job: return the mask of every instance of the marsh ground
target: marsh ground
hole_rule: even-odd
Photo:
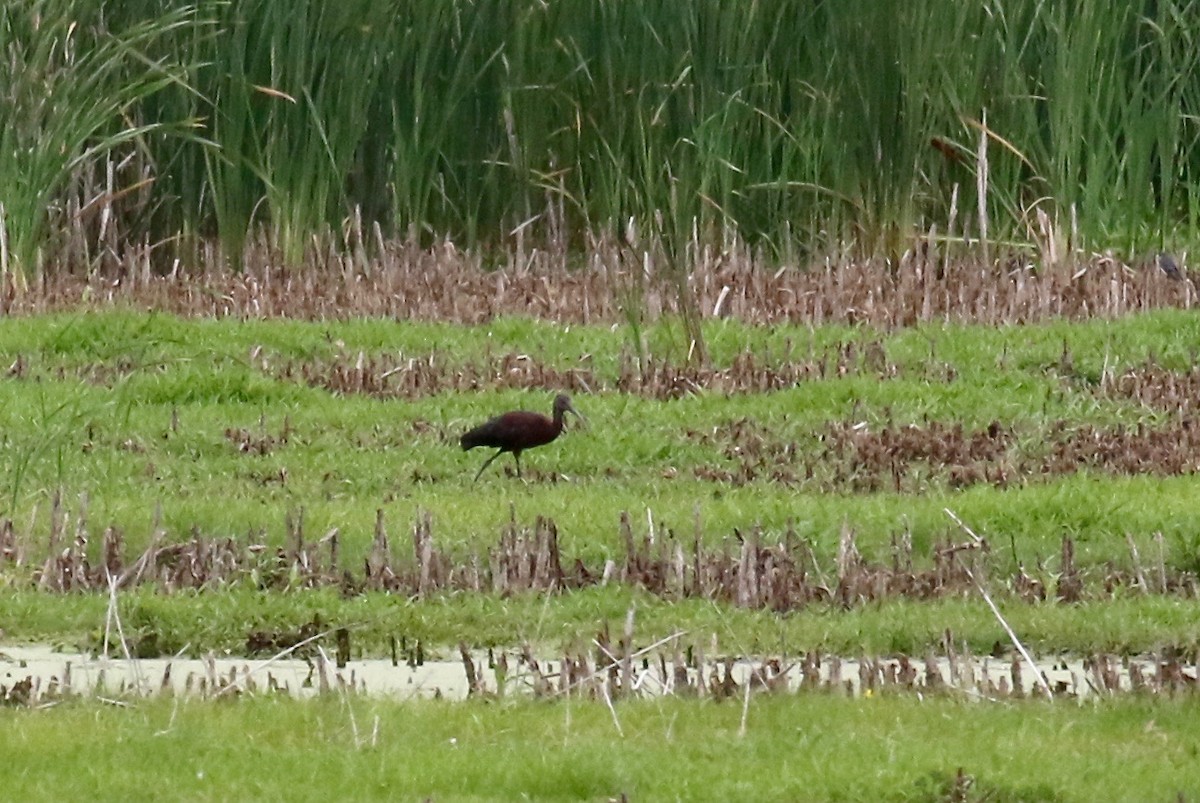
[[[1189,697],[1200,633],[1194,613],[1199,552],[1191,501],[1196,491],[1195,355],[1200,336],[1188,288],[1122,272],[1129,294],[1086,278],[1056,286],[1078,311],[1112,298],[1142,299],[1116,318],[1039,314],[1024,322],[929,319],[898,327],[899,314],[822,325],[738,314],[702,322],[703,361],[679,319],[615,320],[611,304],[591,322],[505,315],[472,323],[338,316],[254,317],[244,297],[237,315],[214,317],[185,299],[236,299],[153,282],[113,299],[88,301],[85,282],[40,310],[19,308],[0,322],[0,361],[9,366],[0,423],[4,476],[2,609],[5,637],[97,650],[119,617],[128,646],[145,657],[259,649],[261,659],[314,633],[346,630],[354,659],[417,651],[453,659],[459,645],[581,658],[601,676],[596,639],[620,656],[679,634],[647,659],[719,668],[726,657],[832,655],[863,659],[991,652],[1007,668],[1015,646],[980,594],[986,588],[1023,642],[1039,655],[1146,656],[1181,673],[1178,685],[1145,688],[1149,696]],[[590,423],[525,456],[523,481],[505,457],[473,483],[482,455],[460,451],[456,437],[471,424],[503,408],[545,409],[556,391],[570,391]],[[1000,797],[1082,799],[1085,785],[994,772],[986,761],[954,763],[941,758],[894,764],[874,780],[827,788],[906,794],[953,794],[958,766]],[[749,721],[807,705],[855,706],[851,702],[785,703],[755,694]],[[586,794],[657,789],[633,772]],[[173,313],[136,311],[139,294],[180,299]],[[81,703],[65,701],[29,728],[58,728]],[[1013,277],[999,274],[976,297],[1007,298]],[[430,782],[420,789],[487,798],[486,790]],[[1036,288],[1007,302],[1013,315],[1045,296]],[[906,303],[950,295],[934,280]],[[596,685],[586,716],[608,717]],[[1160,776],[1174,791],[1191,788],[1185,774]],[[1186,752],[1186,729],[1163,742]],[[1040,746],[1051,736],[1025,731],[1018,737]],[[552,276],[542,278],[546,299],[558,298]],[[1100,713],[1066,704],[1093,725]],[[634,693],[616,677],[609,693]],[[887,281],[866,272],[857,287]],[[525,717],[523,703],[499,708]]]

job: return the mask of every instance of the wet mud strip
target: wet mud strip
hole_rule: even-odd
[[[623,642],[609,643],[602,633],[591,652],[567,653],[556,659],[537,658],[530,650],[472,652],[464,644],[457,659],[387,660],[335,660],[322,649],[309,650],[304,657],[219,657],[210,652],[199,658],[121,659],[119,645],[110,656],[59,652],[45,646],[11,645],[0,649],[0,705],[38,707],[69,699],[90,698],[118,702],[158,695],[180,695],[198,699],[251,695],[281,695],[304,699],[321,695],[350,694],[402,700],[531,697],[550,699],[568,697],[601,700],[662,696],[726,699],[765,694],[828,694],[854,697],[887,694],[950,695],[978,701],[1032,698],[1054,700],[1093,699],[1127,694],[1176,697],[1196,694],[1198,669],[1194,656],[1187,662],[1175,651],[1126,658],[1103,654],[1037,660],[1036,671],[1017,656],[978,656],[952,650],[940,655],[848,658],[814,653],[791,657],[751,658],[716,654],[706,658],[701,647],[661,643],[641,650]]]

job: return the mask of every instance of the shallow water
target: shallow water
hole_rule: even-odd
[[[78,652],[62,652],[43,645],[0,646],[0,685],[10,689],[14,683],[32,676],[43,693],[57,689],[74,694],[95,695],[146,694],[165,691],[211,695],[239,692],[277,691],[301,698],[335,690],[356,691],[405,699],[442,696],[456,699],[466,697],[467,683],[461,661],[428,661],[414,668],[402,663],[394,667],[390,660],[352,660],[342,670],[318,656],[312,662],[290,657],[277,660],[232,656],[184,657],[140,659],[94,656]]]
[[[276,659],[220,656],[131,659],[97,656],[35,644],[0,646],[0,684],[6,692],[22,681],[30,682],[28,699],[36,703],[66,695],[124,698],[165,692],[209,697],[234,693],[280,693],[302,698],[325,693],[355,693],[397,699],[432,698],[463,699],[468,696],[467,677],[462,660],[428,660],[417,667],[384,659],[353,660],[340,670],[320,652],[309,661],[292,657]],[[881,658],[864,665],[859,659],[823,657],[807,682],[816,688],[852,695],[881,690],[926,693],[938,688],[954,688],[979,699],[1007,695],[1011,688],[1012,660],[986,657],[959,658],[955,676],[948,658],[910,659],[908,676],[900,658]],[[1080,657],[1038,660],[1038,666],[1056,696],[1066,694],[1083,699],[1094,695],[1105,685]],[[679,693],[668,659],[665,677],[656,655],[647,665],[635,660],[632,676],[634,691],[646,695]],[[1159,666],[1152,656],[1111,660],[1110,686],[1115,679],[1120,691],[1132,690],[1131,668],[1152,681]],[[502,694],[531,694],[537,677],[513,652]],[[801,659],[779,661],[775,685],[795,692],[806,683]],[[488,693],[500,693],[498,674],[487,666],[487,653],[473,653],[481,686]],[[763,661],[741,659],[729,665],[729,675],[740,688]],[[558,661],[546,661],[541,665],[542,689],[559,690]],[[713,686],[725,672],[725,663],[709,663],[703,676]],[[1028,665],[1020,665],[1023,692],[1030,693],[1036,682]],[[1185,683],[1193,685],[1198,667],[1184,666]],[[587,683],[597,689],[605,673],[595,673]],[[698,670],[688,669],[689,684],[697,683]]]

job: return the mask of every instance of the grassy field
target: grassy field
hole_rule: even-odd
[[[461,799],[1168,800],[1200,795],[1195,719],[1200,543],[1194,501],[1200,486],[1200,322],[1188,254],[1200,221],[1200,73],[1190,25],[1200,0],[1058,6],[1038,1],[772,4],[349,0],[345,3],[32,0],[0,7],[0,496],[0,642],[35,641],[92,652],[119,640],[137,656],[273,654],[317,633],[329,652],[450,658],[484,647],[587,667],[592,698],[413,703],[331,694],[304,704],[274,696],[61,698],[0,654],[0,787],[23,799],[96,796],[184,799]],[[687,678],[753,655],[759,666],[845,657],[880,672],[968,652],[1020,669],[1016,643],[1082,670],[1090,701],[983,685],[952,692],[893,678],[856,696],[749,693],[740,705],[698,681],[655,699],[634,682],[635,659]],[[473,481],[487,455],[458,448],[463,431],[505,409],[548,410],[557,392],[569,392],[589,423],[524,456],[522,479],[506,456]]]
[[[528,643],[555,653],[558,649],[590,649],[591,641],[606,623],[617,631],[631,607],[636,613],[635,638],[639,646],[681,631],[683,646],[716,647],[731,655],[798,654],[811,650],[842,655],[924,655],[927,650],[939,651],[947,629],[975,654],[987,654],[997,643],[1008,644],[1004,630],[982,601],[962,598],[925,602],[898,599],[845,609],[819,603],[785,615],[702,600],[664,600],[644,592],[620,588],[592,589],[551,597],[530,592],[508,596],[454,593],[420,601],[377,593],[347,599],[335,590],[263,591],[242,587],[165,595],[150,589],[122,592],[118,611],[132,644],[154,635],[147,655],[202,654],[209,649],[243,653],[248,634],[259,631],[292,633],[313,620],[350,629],[355,656],[387,656],[393,639],[422,642],[429,657],[455,658],[451,646],[461,640],[473,645],[509,648]],[[1175,644],[1191,656],[1200,640],[1191,599],[1138,595],[1066,605],[1051,602],[1031,605],[994,587],[1008,620],[1028,646],[1040,654],[1145,653]],[[0,594],[6,638],[54,643],[65,648],[95,649],[100,645],[109,602],[102,594],[57,594],[9,589]]]
[[[950,509],[989,543],[979,562],[1034,644],[1048,648],[1142,650],[1199,638],[1177,590],[1189,587],[1200,559],[1190,502],[1195,486],[1187,383],[1200,325],[1190,313],[1166,311],[1121,320],[1014,327],[927,326],[888,332],[862,328],[753,327],[729,320],[705,324],[710,365],[690,370],[669,321],[642,332],[656,372],[640,371],[626,330],[508,318],[474,327],[362,320],[341,322],[188,320],[161,314],[112,311],[6,319],[0,323],[0,362],[10,365],[10,402],[0,412],[5,518],[11,520],[3,627],[9,635],[85,639],[107,604],[106,596],[35,594],[30,588],[108,589],[102,575],[107,538],[126,569],[152,544],[226,543],[234,566],[194,578],[188,593],[162,596],[163,578],[127,599],[130,620],[160,638],[164,650],[238,645],[256,627],[297,628],[314,615],[360,630],[362,649],[378,650],[395,632],[440,643],[561,643],[586,638],[602,620],[618,620],[639,594],[646,638],[679,629],[737,634],[729,648],[920,650],[937,642],[946,626],[979,650],[1003,635],[967,583],[937,592],[937,611],[904,593],[851,595],[849,614],[828,596],[741,610],[728,598],[651,585],[631,575],[621,588],[570,592],[549,606],[515,588],[497,596],[467,594],[460,571],[413,605],[405,584],[392,588],[402,599],[306,591],[312,585],[363,584],[365,562],[384,555],[399,571],[417,561],[410,534],[424,524],[447,570],[489,560],[507,535],[534,537],[540,519],[553,522],[564,567],[579,559],[596,581],[607,561],[626,565],[630,546],[734,556],[752,531],[764,546],[803,548],[809,586],[834,590],[849,583],[844,561],[848,537],[861,569],[932,571],[940,548],[970,540],[944,510]],[[457,436],[490,413],[517,407],[546,410],[556,387],[580,387],[574,398],[590,423],[527,455],[522,481],[506,456],[473,483],[485,455],[460,451]],[[1054,602],[1064,568],[1064,537],[1084,590],[1069,606]],[[1017,574],[1042,584],[1047,602],[1022,603]],[[66,549],[77,580],[47,571],[47,559]],[[303,550],[328,573],[306,573],[296,565]],[[793,379],[763,393],[764,374]],[[338,565],[330,565],[328,536],[336,530]]]
[[[475,325],[347,316],[331,319],[189,317],[102,304],[0,319],[0,365],[9,365],[0,422],[0,622],[5,638],[95,651],[115,609],[130,647],[140,656],[245,652],[256,639],[278,650],[311,629],[346,628],[354,657],[387,655],[396,642],[429,658],[455,659],[458,643],[514,653],[524,644],[547,656],[594,655],[594,639],[637,651],[672,633],[688,657],[701,649],[714,669],[725,656],[925,656],[953,648],[1010,662],[1013,644],[979,592],[987,589],[1022,642],[1040,656],[1173,654],[1190,674],[1200,640],[1194,609],[1200,553],[1191,501],[1197,487],[1193,418],[1200,323],[1189,310],[1159,309],[1109,320],[1043,320],[1018,326],[929,323],[905,327],[747,323],[736,317],[703,322],[706,360],[689,359],[689,337],[678,320],[569,323],[508,315]],[[976,701],[890,687],[853,699],[809,693],[702,699],[536,700],[400,703],[335,693],[304,703],[266,696],[222,702],[124,697],[118,706],[78,698],[4,710],[2,786],[29,800],[100,787],[120,796],[151,788],[166,799],[285,798],[587,799],[1042,800],[1166,800],[1200,791],[1190,684],[1185,679],[1121,698]],[[589,423],[524,456],[522,480],[506,456],[473,481],[485,454],[461,452],[457,438],[472,424],[510,407],[547,411],[556,391],[568,390]],[[48,761],[70,739],[76,759]],[[635,613],[627,648],[619,643],[630,610]],[[124,583],[110,599],[109,575]]]
[[[159,701],[128,709],[67,704],[47,711],[4,711],[1,744],[9,758],[0,769],[0,783],[19,799],[34,800],[102,794],[115,800],[151,794],[161,800],[216,800],[247,796],[275,800],[375,799],[500,800],[604,800],[627,795],[632,800],[726,800],[750,796],[759,800],[1016,801],[1132,801],[1190,799],[1200,792],[1195,702],[1114,700],[1097,707],[1037,704],[1001,705],[881,697],[852,701],[821,696],[755,698],[743,719],[742,706],[670,699],[623,704],[613,714],[599,702],[484,704],[423,703],[402,705],[354,698],[301,704],[268,698],[218,704]],[[72,760],[62,761],[61,751],[70,743]]]

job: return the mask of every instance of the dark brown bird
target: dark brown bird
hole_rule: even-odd
[[[570,412],[582,421],[586,420],[574,408],[568,396],[560,393],[554,400],[552,419],[538,413],[523,411],[506,412],[470,430],[461,437],[461,444],[464,451],[480,446],[498,448],[497,452],[487,459],[475,476],[476,481],[490,463],[506,451],[512,453],[516,462],[518,478],[521,474],[519,457],[522,451],[547,444],[555,440],[563,430],[564,414]]]
[[[1161,271],[1169,278],[1175,280],[1179,280],[1183,278],[1177,263],[1171,254],[1166,252],[1159,252],[1156,256],[1156,262]]]

